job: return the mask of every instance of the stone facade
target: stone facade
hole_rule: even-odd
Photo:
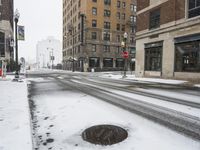
[[[0,57],[1,65],[3,61],[5,65],[7,63],[14,57],[13,47],[11,47],[11,41],[13,38],[13,0],[1,0],[0,5],[0,39]]]
[[[69,0],[63,0],[63,51],[64,69],[72,69],[73,55],[74,53],[75,69],[81,71],[90,71],[93,67],[96,71],[109,70],[118,70],[123,69],[123,64],[120,65],[120,61],[123,60],[121,54],[121,43],[123,39],[123,35],[126,31],[128,34],[127,45],[127,49],[132,52],[130,59],[135,56],[135,26],[134,22],[136,18],[134,19],[136,12],[134,12],[136,5],[136,0],[119,0],[114,1],[104,0],[99,0],[95,1],[91,0],[77,0],[73,1]],[[117,25],[118,23],[121,29],[117,30]],[[69,28],[71,28],[73,32],[69,32]],[[117,7],[119,4],[120,3],[120,7]]]
[[[198,57],[200,57],[200,47],[196,46],[196,49],[192,49],[186,48],[192,45],[192,44],[197,45],[200,40],[200,15],[196,14],[196,17],[189,17],[189,11],[188,0],[152,0],[148,1],[149,4],[150,5],[142,9],[137,12],[137,22],[136,45],[136,76],[142,77],[143,76],[149,76],[169,78],[176,78],[193,79],[200,80],[200,62],[198,62]],[[150,14],[155,10],[159,10],[159,26],[153,29],[150,28]],[[155,53],[159,51],[157,47],[161,49],[161,53],[156,56],[159,63],[155,61],[150,60],[147,63],[147,58],[154,59],[152,54],[147,54],[147,51],[155,52]],[[153,65],[148,68],[146,64],[150,62]],[[157,41],[161,43],[160,45],[156,46]],[[177,65],[179,62],[182,66],[182,68]],[[182,54],[179,54],[181,50]],[[196,56],[190,56],[194,54]],[[157,71],[155,68],[157,65]],[[142,3],[137,3],[139,5]],[[142,6],[137,6],[139,8]],[[161,66],[161,68],[158,67]]]

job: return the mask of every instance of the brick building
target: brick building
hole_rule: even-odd
[[[127,48],[131,54],[129,62],[130,67],[130,60],[135,57],[135,26],[134,22],[136,21],[136,5],[135,0],[63,0],[63,60],[64,69],[72,69],[73,54],[74,55],[75,69],[81,71],[89,71],[94,67],[96,71],[109,70],[118,70],[122,69],[124,65],[124,61],[121,55],[121,42],[123,39],[123,35],[126,31],[128,33]]]
[[[141,77],[142,76],[152,76],[168,78],[183,78],[200,79],[200,0],[137,0],[137,22],[136,45],[136,75]]]
[[[7,64],[14,56],[13,47],[11,47],[11,41],[13,38],[13,0],[0,0],[0,65],[1,67],[2,63]]]

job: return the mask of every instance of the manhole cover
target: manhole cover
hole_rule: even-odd
[[[94,144],[105,145],[110,145],[118,143],[124,140],[128,137],[128,134],[126,130],[120,127],[111,125],[100,125],[96,126],[93,126],[85,130],[82,134],[83,141],[84,140]]]

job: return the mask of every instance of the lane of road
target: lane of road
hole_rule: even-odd
[[[134,84],[121,81],[115,81],[116,84],[123,84],[127,86],[125,89],[119,86],[108,85],[113,82],[113,80],[96,78],[96,80],[101,81],[103,83],[91,81],[88,77],[80,75],[75,75],[71,76],[70,74],[66,75],[56,74],[44,74],[38,76],[43,77],[49,77],[57,82],[62,88],[66,88],[70,87],[73,89],[75,89],[105,101],[118,106],[122,108],[130,111],[157,122],[173,129],[180,132],[190,136],[196,139],[200,140],[200,121],[198,117],[196,117],[170,109],[141,101],[139,101],[136,99],[124,96],[119,94],[113,93],[105,89],[108,88],[118,90],[123,90],[128,93],[137,92],[138,95],[142,94],[143,96],[156,98],[162,100],[166,100],[172,102],[180,103],[183,105],[190,105],[188,106],[199,108],[199,103],[195,104],[194,102],[183,101],[175,99],[171,100],[171,98],[139,91],[135,91],[128,89],[128,85],[129,86]],[[144,83],[136,83],[141,86],[145,86]],[[166,85],[168,89],[169,85]],[[183,89],[186,90],[185,86]],[[151,85],[152,88],[152,84],[147,84]],[[107,84],[104,83],[107,82]],[[93,86],[90,85],[93,84]],[[176,87],[179,88],[181,87]]]

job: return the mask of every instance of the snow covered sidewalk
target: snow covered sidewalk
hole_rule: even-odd
[[[143,78],[145,77],[141,78],[137,77],[133,74],[130,74],[130,72],[127,72],[126,78],[123,78],[123,73],[121,72],[102,72],[98,74],[100,75],[99,76],[103,78],[109,78],[116,79],[120,80],[120,79],[133,81],[146,82],[158,83],[165,84],[174,84],[172,85],[178,84],[176,85],[181,84],[183,84],[189,81],[181,80],[170,79],[154,78]]]
[[[1,91],[0,98],[0,150],[32,150],[32,143],[31,134],[30,119],[28,102],[27,97],[27,86],[26,82],[12,82],[11,77],[7,77],[6,79],[0,80],[0,87]]]

